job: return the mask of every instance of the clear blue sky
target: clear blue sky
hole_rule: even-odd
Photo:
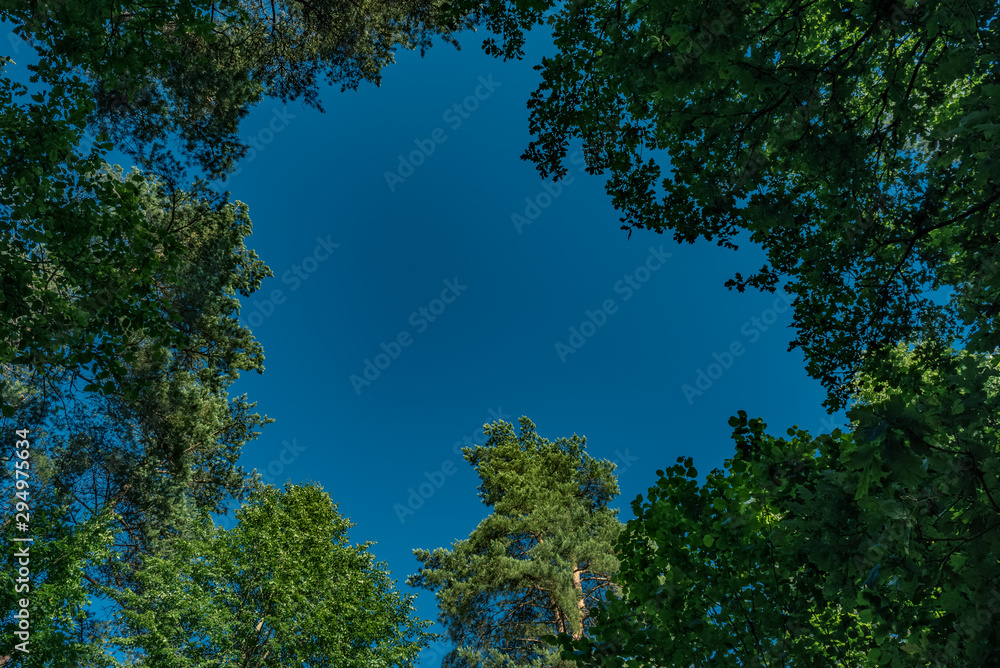
[[[237,383],[275,420],[243,454],[246,467],[279,470],[275,483],[319,481],[355,524],[352,541],[374,540],[373,553],[387,563],[403,592],[405,577],[418,569],[412,549],[444,547],[467,536],[488,512],[475,495],[479,478],[454,446],[465,438],[481,444],[483,422],[529,416],[545,438],[585,434],[590,455],[619,462],[621,521],[632,518],[629,502],[655,482],[655,471],[688,454],[704,474],[734,452],[727,419],[741,409],[764,418],[776,435],[795,423],[815,433],[831,430],[820,386],[805,375],[801,352],[788,353],[790,313],[773,295],[729,292],[722,284],[735,272],[759,268],[764,255],[748,244],[735,254],[708,242],[679,246],[668,236],[637,230],[628,240],[599,178],[571,169],[573,181],[550,196],[532,165],[518,158],[529,141],[526,101],[541,77],[532,67],[551,51],[544,32],[531,33],[525,60],[504,63],[481,52],[481,33],[464,35],[462,51],[440,44],[423,57],[406,51],[385,71],[382,85],[343,94],[327,88],[324,115],[295,104],[264,103],[244,122],[242,135],[262,146],[227,185],[234,197],[248,203],[255,228],[251,244],[274,271],[256,299],[245,299],[243,315],[266,351],[266,372]],[[437,619],[434,595],[420,590],[417,603],[421,617]],[[423,653],[420,668],[435,668],[446,646]],[[708,368],[735,345],[738,352],[728,369]],[[702,379],[703,395],[684,394],[683,385],[698,388],[699,369],[718,377]],[[282,304],[266,305],[272,291],[279,291]],[[614,301],[604,318],[598,313],[609,299]]]
[[[402,591],[412,593],[403,581],[418,568],[412,549],[446,547],[471,532],[489,511],[476,497],[478,478],[457,450],[462,441],[481,443],[483,422],[529,416],[545,438],[585,434],[590,455],[619,462],[620,520],[632,518],[629,502],[655,482],[655,471],[690,455],[703,475],[734,452],[727,419],[741,409],[765,419],[774,435],[795,424],[818,434],[844,422],[826,417],[820,385],[806,377],[801,352],[787,353],[791,318],[784,302],[771,295],[730,292],[722,285],[729,276],[759,268],[764,256],[748,243],[736,254],[708,242],[677,246],[670,237],[640,230],[627,237],[603,187],[604,179],[571,167],[572,182],[546,188],[533,166],[518,158],[529,141],[526,101],[541,77],[532,67],[551,51],[545,32],[531,33],[525,60],[504,63],[481,52],[481,33],[464,35],[462,51],[438,44],[424,57],[405,51],[384,73],[382,86],[341,94],[338,87],[324,91],[325,115],[295,103],[265,102],[244,121],[243,136],[257,145],[225,188],[249,205],[255,231],[249,244],[275,272],[257,295],[243,301],[242,317],[266,349],[266,372],[240,379],[232,393],[246,393],[275,421],[243,452],[242,465],[267,472],[273,483],[319,481],[356,526],[351,541],[377,541],[371,551],[387,564]],[[434,594],[421,591],[416,602],[421,618],[437,619]],[[420,668],[437,668],[446,644],[423,653]]]

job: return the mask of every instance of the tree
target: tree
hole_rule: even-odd
[[[796,337],[789,346],[803,348],[809,373],[828,387],[830,408],[843,408],[863,363],[900,341],[934,337],[984,353],[1000,345],[1000,282],[997,213],[1000,197],[1000,155],[998,151],[997,4],[980,0],[960,5],[948,2],[759,0],[755,2],[668,0],[629,3],[595,0],[552,2],[488,0],[479,9],[502,34],[504,46],[488,45],[488,50],[506,57],[521,57],[522,30],[544,19],[552,26],[557,54],[542,60],[542,82],[528,103],[533,138],[523,156],[545,177],[562,178],[569,144],[581,141],[589,173],[608,174],[607,188],[627,230],[672,231],[677,242],[706,238],[733,249],[744,239],[763,247],[768,261],[752,275],[737,272],[726,286],[743,291],[747,287],[794,293]],[[461,0],[460,8],[480,4]]]
[[[229,531],[218,529],[207,515],[190,535],[165,538],[144,561],[136,591],[118,593],[125,604],[117,643],[136,655],[134,666],[176,667],[234,665],[272,667],[299,666],[413,666],[415,658],[435,635],[422,630],[432,622],[412,618],[412,597],[398,594],[383,564],[367,551],[371,542],[351,547],[346,533],[353,524],[339,514],[329,495],[319,485],[287,485],[281,492],[267,485],[237,512],[238,525]]]
[[[289,0],[283,2],[192,0],[181,3],[108,3],[91,0],[16,0],[0,8],[0,17],[35,47],[38,62],[29,64],[31,86],[0,76],[0,276],[2,327],[0,331],[0,363],[29,364],[41,373],[58,366],[76,371],[93,364],[91,389],[102,394],[121,381],[133,350],[122,338],[123,323],[169,346],[186,347],[182,331],[173,326],[176,317],[155,294],[152,277],[175,271],[184,247],[172,224],[152,226],[149,215],[165,202],[146,202],[141,191],[163,190],[168,210],[213,197],[199,180],[182,192],[187,167],[198,168],[211,178],[223,178],[248,151],[237,135],[239,123],[251,107],[270,95],[286,102],[298,99],[322,110],[317,92],[322,81],[354,89],[364,80],[379,84],[381,69],[392,60],[395,47],[428,49],[434,34],[456,44],[451,33],[467,25],[461,18],[441,22],[440,0],[404,1]],[[113,147],[132,157],[146,172],[123,177],[103,160]],[[97,285],[104,293],[88,294]]]
[[[48,666],[113,666],[102,644],[94,641],[101,624],[87,611],[90,604],[100,599],[100,591],[83,577],[88,570],[100,565],[113,554],[113,515],[107,510],[73,526],[65,521],[68,503],[65,496],[33,485],[28,488],[30,534],[17,530],[14,522],[4,522],[0,527],[0,543],[9,561],[3,568],[3,586],[0,595],[0,626],[5,638],[3,658],[10,658],[3,665],[9,668],[42,668]],[[27,460],[34,468],[29,472],[34,476],[40,462],[31,457]],[[13,489],[12,475],[4,475],[5,488]],[[30,570],[24,574],[18,572],[22,565]],[[29,535],[33,542],[18,541]]]
[[[484,426],[486,445],[463,448],[464,458],[476,468],[482,482],[479,489],[480,500],[494,511],[464,540],[455,542],[452,549],[413,550],[422,567],[406,583],[436,592],[440,609],[440,619],[457,648],[444,659],[444,666],[558,665],[557,658],[541,639],[544,633],[565,632],[579,639],[590,625],[588,610],[609,588],[618,564],[611,549],[621,526],[607,503],[619,493],[612,462],[596,460],[585,453],[586,439],[576,435],[551,441],[538,436],[530,419],[520,418],[521,435],[515,435],[513,425],[501,420]]]
[[[584,666],[616,667],[626,665],[672,667],[827,666],[850,667],[867,665],[865,657],[879,646],[871,638],[870,624],[863,623],[854,612],[828,603],[823,595],[823,579],[801,554],[802,535],[784,530],[781,511],[753,476],[738,473],[741,463],[727,460],[728,475],[717,468],[699,485],[692,459],[680,457],[677,465],[660,472],[656,485],[631,503],[636,517],[628,522],[619,539],[617,553],[622,565],[614,580],[622,586],[621,596],[611,596],[593,611],[595,623],[588,640],[561,636],[565,658]]]
[[[101,395],[79,387],[96,368],[96,359],[82,370],[54,363],[40,370],[27,364],[4,364],[0,381],[3,401],[17,410],[0,422],[5,434],[28,427],[31,436],[32,513],[47,517],[46,530],[31,525],[39,540],[49,541],[80,559],[59,586],[80,594],[102,595],[105,605],[88,616],[72,607],[79,598],[66,597],[67,617],[77,622],[75,642],[92,654],[107,643],[107,622],[116,613],[116,599],[101,592],[132,590],[144,556],[150,554],[157,539],[182,533],[204,512],[223,513],[260,484],[237,464],[242,448],[269,419],[256,414],[246,396],[230,397],[227,390],[241,371],[262,371],[264,358],[260,346],[236,318],[240,306],[235,293],[251,294],[270,271],[243,243],[251,228],[245,205],[167,188],[157,180],[136,178],[136,186],[148,228],[155,233],[169,228],[172,241],[180,245],[177,260],[168,272],[162,265],[145,278],[150,294],[163,311],[178,315],[169,325],[182,335],[183,345],[170,345],[170,338],[156,336],[134,319],[103,320],[103,309],[119,308],[130,295],[118,293],[115,283],[94,281],[102,290],[53,279],[53,285],[72,298],[72,305],[94,315],[93,323],[105,323],[124,354],[119,377],[105,380]],[[9,530],[16,508],[5,498],[0,519]],[[109,547],[89,541],[97,526],[111,538]],[[105,351],[99,327],[85,331]],[[10,623],[14,607],[4,607],[3,623]],[[82,338],[70,330],[67,338]]]
[[[40,434],[39,451],[60,462],[54,480],[93,508],[114,504],[126,518],[125,507],[143,508],[141,515],[177,496],[163,485],[188,487],[200,506],[216,510],[244,486],[244,474],[234,466],[242,446],[266,420],[251,412],[253,405],[243,397],[229,398],[227,389],[241,371],[263,370],[263,352],[248,330],[236,321],[239,305],[234,293],[251,294],[271,272],[243,243],[251,228],[245,205],[234,205],[166,188],[158,181],[135,178],[133,183],[150,233],[170,238],[173,267],[153,267],[144,278],[145,294],[127,295],[111,280],[118,268],[87,264],[78,276],[51,276],[49,289],[66,296],[68,308],[76,312],[78,325],[38,320],[38,328],[49,327],[64,338],[63,347],[37,365],[9,365],[4,368],[5,401],[18,408],[16,423]],[[173,313],[166,326],[171,336],[161,336],[162,327],[147,329],[145,320],[130,317],[124,302],[137,295],[136,308],[154,307],[152,318]],[[121,252],[142,249],[124,238]],[[72,348],[68,341],[91,341],[91,347]],[[91,396],[85,391],[100,383],[101,395]],[[165,518],[149,518],[153,526]]]
[[[213,178],[223,177],[248,150],[237,135],[239,123],[252,107],[268,96],[286,102],[298,99],[322,111],[318,93],[320,83],[339,84],[342,90],[356,89],[363,80],[379,85],[382,68],[392,62],[396,47],[428,49],[435,34],[457,46],[452,32],[468,26],[460,17],[443,21],[441,0],[375,2],[339,0],[189,0],[179,3],[107,3],[94,0],[20,0],[6,4],[0,16],[14,24],[14,32],[35,46],[43,62],[64,60],[73,68],[64,70],[61,82],[84,75],[95,102],[89,120],[125,152],[165,178],[180,166],[167,149],[167,141],[177,137],[181,153]]]
[[[151,297],[152,275],[170,271],[178,253],[170,252],[144,218],[139,197],[139,179],[107,171],[101,157],[108,147],[100,143],[80,157],[70,148],[78,145],[87,112],[86,91],[78,82],[33,95],[29,102],[26,87],[0,78],[0,85],[18,104],[6,104],[0,110],[7,132],[0,134],[0,216],[0,275],[3,280],[1,362],[27,365],[41,373],[58,366],[78,369],[93,364],[95,387],[110,390],[104,380],[121,374],[133,351],[127,349],[119,323],[123,320],[162,339],[167,346],[181,341],[168,316]],[[59,75],[47,66],[38,75],[49,84]],[[135,267],[135,254],[146,259],[141,268]],[[68,151],[64,159],[53,162],[53,156]],[[83,335],[82,328],[90,324],[90,335]],[[5,405],[4,412],[9,416],[13,406]]]
[[[997,429],[1000,413],[1000,364],[991,356],[949,351],[929,343],[909,350],[903,345],[892,350],[878,376],[861,377],[851,432],[816,436],[792,427],[785,439],[766,435],[764,422],[741,414],[731,419],[738,453],[699,485],[689,459],[663,473],[643,503],[641,496],[632,504],[637,518],[628,522],[617,544],[621,567],[616,579],[624,593],[597,607],[591,639],[560,638],[564,658],[589,666],[621,666],[627,657],[645,666],[758,665],[810,665],[992,666],[1000,655],[1000,526],[997,522],[1000,475]]]
[[[204,362],[232,378],[237,369],[259,368],[263,353],[246,328],[235,326],[235,319],[212,320],[236,313],[235,290],[249,296],[270,272],[242,242],[252,229],[245,204],[231,204],[199,182],[185,192],[160,179],[134,170],[127,177],[94,156],[70,165],[66,172],[46,172],[45,152],[53,147],[41,141],[30,154],[8,154],[0,179],[20,184],[4,192],[8,227],[0,233],[0,265],[4,278],[4,320],[0,362],[29,366],[44,379],[64,370],[85,381],[86,388],[107,396],[123,389],[138,390],[127,378],[145,340]],[[60,105],[33,104],[23,118],[26,135],[17,141],[33,146],[32,133],[52,125],[51,138],[77,142],[83,121],[78,118],[65,128],[48,116],[60,113]],[[196,253],[219,254],[215,273],[197,277],[183,274],[208,270],[191,259]],[[221,312],[213,308],[197,315],[207,299],[223,299]],[[194,334],[207,328],[215,337],[212,346]],[[176,291],[179,281],[187,286],[183,292]]]

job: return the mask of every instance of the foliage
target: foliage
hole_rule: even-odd
[[[239,202],[232,204],[207,190],[203,181],[184,192],[157,178],[134,170],[127,176],[106,166],[97,154],[76,164],[70,157],[59,163],[67,172],[46,172],[51,145],[33,141],[33,135],[50,126],[49,140],[63,132],[65,141],[79,142],[83,121],[77,117],[71,130],[64,128],[45,114],[65,107],[36,103],[22,117],[25,146],[38,146],[38,154],[11,153],[1,167],[0,180],[21,184],[5,191],[3,229],[0,233],[0,268],[4,277],[4,317],[0,348],[0,361],[31,367],[41,378],[55,378],[64,370],[85,381],[87,389],[106,396],[124,392],[133,400],[142,387],[134,379],[136,367],[163,364],[161,351],[174,350],[195,374],[233,379],[238,370],[261,369],[261,348],[233,317],[239,306],[234,292],[249,296],[271,272],[242,243],[252,229],[246,206]]]
[[[1000,345],[998,323],[1000,239],[995,216],[1000,191],[998,41],[996,3],[882,0],[758,0],[754,2],[663,0],[641,2],[490,0],[482,8],[505,39],[504,57],[520,56],[522,29],[544,18],[551,24],[558,53],[541,61],[542,82],[529,101],[532,140],[523,157],[535,163],[543,177],[563,177],[568,146],[581,140],[589,172],[609,175],[606,187],[627,229],[672,230],[677,242],[709,238],[733,249],[746,238],[765,249],[767,262],[749,277],[737,271],[727,286],[794,293],[796,338],[790,344],[805,351],[808,371],[828,388],[831,409],[843,408],[862,364],[898,342],[937,337],[982,352]]]
[[[657,484],[631,504],[637,518],[628,522],[618,544],[621,568],[616,578],[624,593],[596,609],[593,639],[574,642],[562,636],[567,658],[588,666],[623,666],[628,658],[630,665],[687,667],[694,666],[864,666],[867,653],[875,648],[868,628],[854,615],[824,601],[821,574],[802,557],[802,535],[782,529],[780,510],[752,476],[736,474],[739,465],[727,460],[728,475],[716,469],[699,486],[691,458],[678,458],[678,464],[660,472]]]
[[[859,406],[848,413],[854,424],[854,448],[840,455],[845,472],[830,481],[841,486],[813,503],[828,510],[819,533],[811,534],[815,521],[790,526],[815,537],[814,560],[832,574],[827,587],[843,587],[842,597],[856,593],[861,611],[867,608],[882,634],[893,632],[907,639],[907,645],[895,649],[894,657],[911,656],[933,666],[991,665],[1000,659],[1000,587],[1000,534],[997,523],[1000,495],[1000,357],[949,351],[929,343],[913,348],[896,347],[872,374],[862,378]],[[857,508],[858,526],[835,510],[834,502]],[[857,581],[868,584],[869,593],[860,592]],[[850,568],[833,568],[848,561]]]
[[[251,228],[245,204],[229,204],[207,195],[169,189],[159,181],[134,177],[147,228],[170,236],[179,257],[171,271],[154,271],[146,278],[150,292],[163,310],[178,315],[169,326],[182,335],[183,345],[174,345],[125,318],[107,325],[124,353],[118,378],[106,381],[102,394],[81,391],[79,380],[90,381],[99,360],[75,369],[53,363],[41,370],[22,364],[4,364],[0,378],[3,401],[17,409],[11,418],[0,421],[6,433],[28,427],[32,439],[33,512],[48,518],[44,529],[31,525],[38,541],[52,542],[74,560],[61,583],[72,593],[63,595],[67,616],[78,615],[82,592],[126,591],[134,587],[136,572],[158,538],[181,533],[204,512],[223,512],[260,483],[236,464],[244,444],[259,434],[253,429],[271,421],[256,414],[246,396],[230,397],[227,391],[240,371],[263,370],[263,351],[247,329],[239,325],[237,291],[250,295],[270,271],[243,243]],[[51,282],[53,288],[73,297],[72,305],[101,314],[103,308],[116,308],[132,296],[96,279],[93,285]],[[76,642],[92,654],[107,643],[107,622],[117,606],[113,595],[97,613],[80,617]],[[110,543],[98,545],[89,539],[98,524]],[[2,517],[12,522],[13,505],[5,498]],[[101,331],[87,328],[84,333],[102,344]]]
[[[461,19],[442,20],[441,0],[400,1],[286,0],[267,2],[260,0],[187,0],[181,3],[101,2],[94,0],[19,0],[5,4],[1,17],[15,24],[15,33],[33,43],[43,62],[64,59],[87,78],[94,102],[91,123],[108,134],[116,146],[166,178],[181,167],[167,147],[169,138],[178,137],[182,156],[200,166],[211,178],[223,177],[248,150],[237,135],[240,121],[265,97],[279,98],[284,102],[299,99],[321,110],[318,93],[320,83],[339,84],[342,90],[356,89],[363,80],[379,84],[383,67],[392,62],[396,47],[428,49],[435,34],[456,45],[452,32],[468,25]]]
[[[65,494],[50,489],[31,487],[30,495],[31,510],[29,520],[31,542],[18,542],[13,539],[27,535],[17,529],[12,514],[0,526],[0,546],[5,554],[0,609],[4,611],[0,626],[6,640],[4,647],[11,659],[5,665],[11,668],[40,668],[54,665],[111,666],[110,659],[100,644],[92,641],[100,625],[88,612],[89,605],[99,600],[100,591],[86,579],[85,572],[113,556],[112,514],[106,511],[74,526],[64,520],[68,502]],[[28,601],[28,629],[21,629],[14,615],[24,600]],[[28,577],[21,577],[17,571],[23,562],[30,570]],[[46,466],[33,456],[29,462],[35,470]],[[13,646],[25,640],[28,653],[14,650]],[[17,637],[15,630],[27,630],[27,636]]]
[[[612,546],[621,526],[607,503],[619,493],[612,462],[596,460],[585,453],[586,439],[576,435],[551,441],[538,436],[530,419],[520,418],[521,435],[515,435],[513,425],[501,420],[484,426],[486,445],[463,448],[464,458],[475,467],[481,479],[480,500],[494,510],[466,539],[454,543],[452,549],[413,550],[422,567],[406,583],[436,592],[442,623],[457,648],[444,659],[444,666],[559,665],[557,658],[540,638],[545,633],[566,632],[577,638],[590,626],[588,610],[611,586],[610,576],[618,569]]]
[[[170,272],[158,239],[148,225],[134,225],[142,218],[138,179],[108,172],[101,158],[108,146],[98,143],[85,156],[77,156],[72,148],[79,143],[88,107],[86,89],[77,81],[24,101],[28,88],[0,78],[4,94],[24,104],[9,103],[0,108],[2,124],[0,159],[0,273],[3,283],[3,329],[0,338],[0,360],[30,366],[39,373],[57,366],[80,367],[94,363],[93,385],[106,390],[112,376],[121,375],[133,352],[127,349],[121,322],[149,331],[169,346],[182,341],[170,325],[170,319],[150,297],[154,273]],[[148,259],[137,272],[133,257],[137,254]],[[101,285],[106,292],[102,299],[92,287]],[[45,67],[41,74],[50,79],[57,75]],[[94,330],[89,335],[79,331],[88,325]]]
[[[0,315],[0,363],[25,364],[44,374],[57,367],[90,373],[89,389],[105,395],[121,382],[137,351],[125,331],[141,331],[164,346],[181,349],[191,346],[156,287],[175,283],[184,241],[173,216],[180,209],[227,208],[201,181],[180,192],[186,166],[196,166],[211,178],[223,178],[248,151],[237,135],[240,120],[266,96],[302,101],[322,110],[317,92],[322,81],[354,89],[364,80],[379,84],[381,68],[392,61],[395,47],[428,49],[435,33],[454,44],[452,32],[466,26],[464,18],[443,22],[440,1],[392,2],[313,0],[160,3],[81,0],[13,0],[0,7],[0,17],[36,49],[30,82],[19,83],[0,76]],[[104,162],[112,147],[125,152],[147,171],[126,176]],[[239,203],[226,214],[246,217]]]
[[[238,525],[228,532],[217,528],[207,517],[191,535],[162,540],[156,554],[145,559],[135,592],[124,592],[123,636],[117,642],[137,655],[135,666],[202,667],[225,665],[286,666],[409,666],[434,635],[422,630],[431,623],[411,618],[412,600],[397,593],[385,569],[367,550],[371,543],[349,546],[346,531],[354,525],[340,515],[328,494],[316,485],[288,486],[282,491],[266,486],[237,512]]]
[[[787,439],[768,436],[760,419],[731,418],[738,454],[699,485],[690,459],[662,473],[656,485],[632,503],[637,517],[628,523],[617,544],[621,567],[617,579],[624,593],[596,609],[593,640],[561,638],[566,657],[584,665],[621,666],[627,657],[639,665],[675,666],[706,665],[806,665],[992,666],[1000,653],[1000,530],[997,521],[1000,475],[997,427],[1000,416],[1000,370],[994,357],[944,350],[929,342],[910,350],[900,345],[884,360],[879,379],[861,377],[858,404],[850,413],[853,431],[812,437],[805,431],[789,428]]]

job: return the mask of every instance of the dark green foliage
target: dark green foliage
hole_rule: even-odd
[[[883,348],[922,337],[964,342],[970,350],[990,351],[999,345],[1000,260],[997,215],[1000,184],[997,6],[995,2],[788,0],[762,0],[753,2],[666,0],[626,3],[603,0],[568,0],[564,3],[489,0],[485,10],[505,32],[506,56],[518,54],[521,30],[549,8],[558,53],[541,64],[543,81],[530,100],[532,141],[523,157],[535,163],[543,176],[563,177],[568,147],[581,141],[590,173],[608,173],[607,187],[626,229],[672,231],[676,240],[692,242],[701,237],[735,249],[738,236],[764,247],[768,263],[748,276],[736,271],[728,286],[794,293],[796,338],[790,344],[805,351],[808,371],[829,389],[831,408],[843,407],[856,373]],[[940,305],[928,293],[944,286],[952,291]]]
[[[885,359],[880,381],[861,377],[851,432],[812,437],[802,430],[788,429],[788,439],[768,436],[760,419],[731,418],[738,454],[699,485],[690,459],[662,473],[655,487],[632,503],[637,518],[628,522],[618,544],[621,567],[617,580],[625,594],[596,609],[593,640],[561,639],[568,659],[595,666],[647,665],[666,666],[848,666],[941,667],[994,665],[1000,655],[1000,528],[997,524],[1000,472],[997,429],[1000,418],[1000,373],[995,357],[942,351],[932,344],[908,352],[898,347]]]
[[[76,155],[88,107],[86,90],[79,82],[63,87],[54,84],[49,94],[37,94],[28,102],[25,87],[0,78],[0,87],[21,103],[9,103],[0,108],[4,132],[0,132],[0,271],[3,285],[0,361],[29,366],[39,374],[54,373],[55,367],[93,371],[89,380],[95,389],[110,392],[115,378],[120,378],[136,352],[128,344],[126,329],[147,331],[168,346],[182,343],[182,337],[172,326],[170,315],[153,296],[155,274],[167,279],[178,255],[164,248],[162,236],[143,218],[139,178],[109,171],[100,158],[108,146],[99,144],[83,155]],[[137,268],[135,255],[147,259]]]
[[[29,366],[44,379],[57,377],[63,369],[84,382],[84,388],[106,396],[122,394],[134,400],[143,385],[136,376],[137,370],[166,365],[166,350],[178,357],[173,361],[217,389],[222,379],[232,382],[239,370],[262,369],[263,354],[247,329],[238,326],[234,317],[239,305],[234,293],[250,295],[270,272],[242,242],[252,229],[245,204],[230,204],[199,182],[187,193],[151,176],[133,172],[127,176],[90,163],[77,168],[78,192],[63,192],[45,179],[16,188],[9,222],[16,223],[1,235],[0,264],[6,277],[4,304],[10,317],[4,320],[2,361]],[[100,201],[116,200],[115,207],[103,207]]]
[[[248,150],[238,137],[238,125],[252,107],[268,96],[287,102],[299,99],[321,110],[318,94],[321,83],[339,84],[342,90],[356,88],[363,80],[379,85],[381,70],[391,62],[396,48],[427,50],[436,34],[457,46],[451,32],[469,26],[463,18],[444,19],[440,0],[401,1],[283,0],[276,2],[257,0],[216,1],[192,0],[171,4],[84,0],[23,0],[7,3],[0,16],[15,24],[15,32],[33,43],[44,61],[63,61],[83,71],[95,104],[89,120],[110,136],[116,146],[165,177],[183,166],[172,155],[168,142],[176,137],[184,160],[191,160],[212,177],[223,177]],[[64,79],[78,75],[67,70]]]
[[[250,295],[270,271],[243,243],[251,228],[245,205],[232,205],[206,195],[170,190],[158,181],[135,178],[136,197],[148,229],[169,237],[174,247],[166,246],[177,258],[171,267],[153,264],[145,283],[163,311],[177,315],[168,324],[184,344],[178,346],[123,317],[112,330],[122,353],[119,377],[106,380],[102,393],[81,392],[80,381],[101,368],[97,357],[81,368],[51,364],[40,371],[29,365],[4,365],[2,379],[3,400],[16,408],[13,416],[2,421],[5,434],[28,427],[32,442],[32,509],[43,522],[30,524],[39,541],[54,542],[73,559],[58,577],[37,572],[38,585],[66,589],[66,612],[52,619],[76,619],[76,641],[86,653],[106,642],[106,622],[116,605],[95,619],[82,613],[84,593],[132,590],[143,557],[159,538],[181,534],[204,512],[224,512],[259,483],[236,464],[243,446],[268,419],[257,415],[245,397],[229,397],[227,390],[240,371],[263,370],[263,352],[248,330],[238,324],[236,291]],[[50,289],[63,290],[100,317],[109,302],[120,304],[132,296],[123,291],[106,301],[107,292],[85,285],[71,286],[52,279]],[[2,516],[9,522],[14,512],[7,502]],[[97,528],[109,543],[93,543]],[[5,608],[4,624],[13,608]]]

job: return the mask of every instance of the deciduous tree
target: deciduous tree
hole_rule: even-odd
[[[0,544],[6,556],[0,593],[0,627],[5,639],[0,659],[9,658],[3,665],[9,668],[43,668],[54,665],[67,665],[92,667],[113,665],[102,643],[94,641],[101,633],[102,624],[90,611],[90,605],[100,599],[100,590],[86,579],[86,572],[101,565],[115,553],[113,546],[113,511],[108,509],[76,524],[67,523],[65,517],[71,499],[46,484],[45,463],[32,456],[28,459],[31,485],[27,488],[29,504],[27,531],[20,529],[14,521],[4,521],[0,526]],[[12,476],[4,475],[5,491],[13,488]],[[27,610],[27,617],[14,618],[23,610]],[[22,565],[28,570],[21,574]],[[32,542],[19,540],[28,537]]]
[[[731,418],[738,453],[699,484],[690,459],[664,472],[645,498],[632,502],[637,518],[628,522],[617,545],[621,567],[616,579],[623,593],[596,607],[591,639],[560,638],[564,658],[583,665],[622,666],[627,659],[646,666],[880,665],[933,667],[994,665],[1000,655],[1000,526],[996,501],[1000,496],[1000,451],[996,434],[1000,416],[1000,368],[994,356],[948,351],[928,342],[908,352],[904,345],[890,350],[876,376],[860,377],[851,430],[813,437],[803,430],[789,428],[787,439],[767,435],[761,419]]]
[[[114,642],[136,655],[134,666],[177,667],[204,667],[230,665],[282,668],[293,665],[366,667],[375,666],[411,667],[420,651],[435,635],[422,630],[432,623],[413,617],[412,597],[398,594],[384,565],[368,552],[371,543],[350,546],[346,532],[354,525],[340,515],[329,495],[316,485],[288,485],[281,491],[269,486],[256,493],[236,514],[238,524],[228,532],[217,528],[207,516],[189,535],[160,540],[155,553],[145,558],[135,591],[118,593],[124,603],[120,637]]]
[[[552,26],[557,52],[540,63],[542,82],[528,103],[533,139],[523,157],[536,165],[543,177],[563,177],[568,147],[581,141],[589,173],[608,174],[607,188],[626,228],[671,232],[679,242],[707,238],[731,248],[747,241],[763,247],[768,261],[749,276],[738,270],[727,285],[732,288],[786,289],[795,295],[793,347],[802,347],[810,374],[826,384],[832,409],[843,407],[860,366],[899,341],[935,337],[983,352],[999,346],[1000,256],[997,216],[1000,197],[1000,153],[996,139],[1000,109],[996,2],[788,0],[733,2],[729,0],[567,1],[489,0],[478,9],[502,35],[504,46],[490,45],[499,56],[520,56],[523,29],[544,19]],[[479,6],[471,0],[459,0],[458,7]]]

